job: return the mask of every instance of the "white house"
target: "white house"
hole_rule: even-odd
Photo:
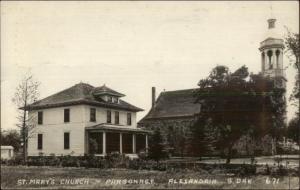
[[[11,159],[14,155],[14,148],[11,146],[1,146],[1,159]]]
[[[121,99],[124,95],[109,88],[104,85],[100,87],[94,87],[88,84],[80,83],[69,88],[29,105],[25,108],[28,112],[29,117],[36,118],[33,122],[35,126],[34,134],[28,140],[28,156],[48,155],[52,154],[59,155],[66,155],[81,156],[85,154],[105,155],[111,152],[118,152],[126,154],[134,154],[147,149],[148,143],[147,131],[137,127],[136,120],[136,113],[143,110],[126,102]]]

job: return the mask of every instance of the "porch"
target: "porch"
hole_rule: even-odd
[[[104,156],[109,153],[114,152],[118,152],[121,154],[136,154],[142,151],[147,152],[148,148],[148,137],[149,131],[143,130],[139,128],[133,128],[117,126],[102,124],[91,126],[92,127],[86,127],[86,154],[93,154],[97,156]]]

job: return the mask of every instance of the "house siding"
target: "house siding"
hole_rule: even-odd
[[[119,123],[118,125],[126,126],[132,128],[137,128],[136,119],[136,113],[134,112],[127,111],[114,109],[108,108],[97,107],[89,106],[84,106],[85,112],[85,121],[87,125],[88,126],[92,126],[96,124],[107,123],[107,110],[110,110],[111,112],[111,124],[114,125],[115,123],[115,112],[118,111],[119,113]],[[90,108],[96,108],[96,122],[90,122]],[[127,125],[127,113],[131,113],[132,121],[131,125]]]
[[[77,105],[79,106],[74,106],[54,108],[32,111],[29,112],[29,117],[37,117],[37,111],[43,111],[43,125],[36,125],[32,132],[28,141],[28,156],[37,156],[41,154],[46,155],[54,154],[57,155],[69,155],[67,154],[76,155],[83,155],[85,151],[85,142],[84,138],[85,130],[85,110],[83,105]],[[70,135],[70,149],[64,149],[64,133],[69,131]],[[43,134],[43,148],[40,150],[37,149],[37,138],[38,134]],[[70,122],[64,122],[64,109],[68,108],[70,109]]]
[[[43,111],[43,125],[36,125],[32,132],[28,141],[28,156],[37,156],[41,154],[46,155],[54,154],[57,155],[70,155],[79,156],[84,155],[87,151],[85,126],[92,126],[101,123],[106,123],[106,118],[107,110],[112,110],[112,126],[115,122],[115,111],[119,111],[119,125],[126,126],[132,128],[136,128],[136,113],[134,112],[113,109],[97,107],[85,105],[75,105],[77,106],[60,107],[56,108],[52,108],[30,111],[29,113],[29,117],[34,118],[32,122],[37,124],[37,114],[39,111]],[[69,131],[70,135],[70,149],[64,149],[64,133]],[[42,150],[38,150],[37,145],[37,138],[38,134],[43,134],[43,146]],[[96,108],[96,122],[90,122],[90,108]],[[64,122],[64,109],[68,109],[66,108],[70,109],[70,122]],[[128,126],[127,123],[127,113],[132,113],[132,125]]]

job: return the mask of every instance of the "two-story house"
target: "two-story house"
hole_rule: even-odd
[[[137,127],[136,120],[136,113],[143,110],[126,102],[121,99],[125,95],[109,88],[104,85],[100,87],[94,87],[88,84],[80,83],[69,88],[34,103],[25,107],[30,118],[37,118],[32,121],[34,126],[34,133],[28,140],[28,156],[48,155],[52,154],[59,155],[68,155],[81,156],[85,154],[105,155],[111,152],[118,152],[126,154],[135,154],[142,150],[147,150],[148,142],[147,131]]]

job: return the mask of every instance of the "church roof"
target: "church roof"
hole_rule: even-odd
[[[45,98],[35,102],[29,105],[24,109],[29,110],[33,110],[47,108],[67,106],[83,104],[96,106],[103,107],[121,109],[131,111],[142,111],[142,109],[128,103],[122,100],[119,100],[119,103],[107,102],[98,97],[93,94],[96,88],[91,85],[84,83],[80,83],[71,87]],[[114,92],[117,92],[115,91],[110,89],[110,88],[106,88]],[[20,108],[23,109],[25,108]]]
[[[151,109],[149,112],[140,122],[141,123],[145,120],[154,119],[175,118],[188,117],[192,117],[196,114],[200,112],[200,104],[196,102],[195,91],[198,89],[185,89],[187,90],[167,91],[161,93],[156,101],[155,105]]]

